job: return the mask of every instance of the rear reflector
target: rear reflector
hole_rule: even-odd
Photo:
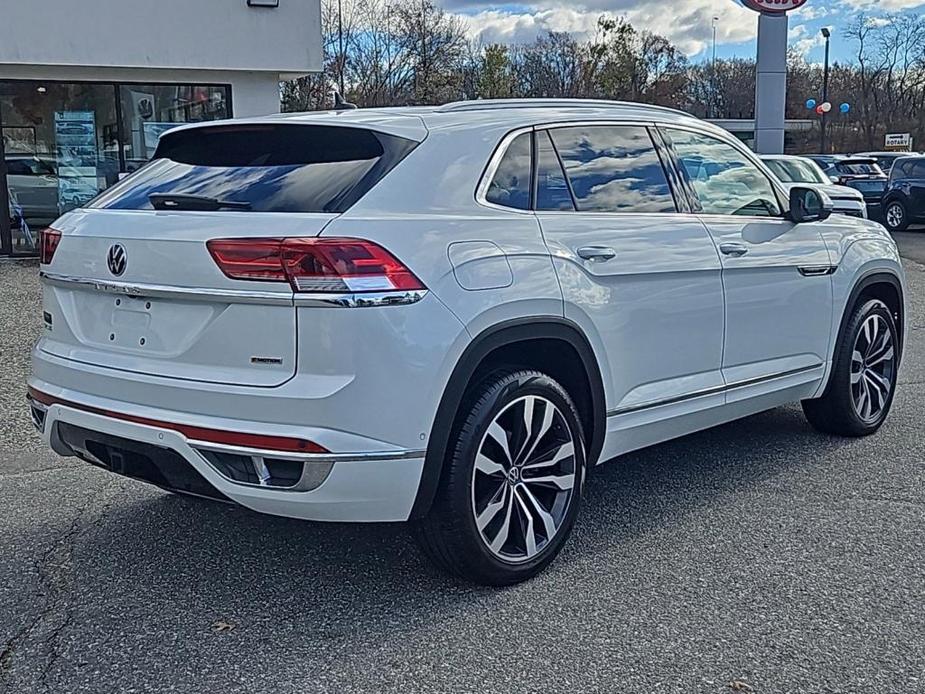
[[[343,238],[251,238],[247,239],[215,239],[207,242],[208,250],[223,273],[230,278],[240,280],[289,282],[295,292],[378,292],[420,290],[426,288],[411,271],[381,246],[366,240]]]
[[[195,441],[274,451],[301,453],[329,453],[327,449],[314,442],[298,438],[253,434],[212,429],[168,422],[146,418],[75,403],[54,397],[30,387],[27,392],[32,399],[46,406],[58,405],[120,420],[152,427],[172,430],[182,434],[189,439]]]
[[[46,265],[51,263],[61,239],[61,232],[52,228],[48,228],[39,230],[39,247],[40,263]]]

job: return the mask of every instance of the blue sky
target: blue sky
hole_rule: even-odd
[[[713,17],[717,17],[717,52],[720,57],[754,56],[757,15],[734,0],[527,0],[514,3],[501,4],[477,0],[439,0],[447,9],[464,17],[472,34],[488,42],[512,43],[529,41],[544,30],[567,31],[581,37],[592,35],[598,17],[603,13],[624,15],[637,27],[646,28],[666,36],[694,60],[702,60],[711,54]],[[809,0],[802,8],[790,14],[791,44],[805,54],[810,61],[821,62],[823,53],[820,29],[825,26],[833,28],[832,55],[837,60],[851,59],[852,47],[839,31],[861,13],[877,18],[893,13],[925,14],[925,0]]]

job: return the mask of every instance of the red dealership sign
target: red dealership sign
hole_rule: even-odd
[[[749,8],[759,12],[779,14],[785,13],[798,8],[805,4],[808,0],[742,0],[742,3]]]

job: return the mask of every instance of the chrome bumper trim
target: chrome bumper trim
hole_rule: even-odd
[[[41,271],[39,276],[43,282],[49,285],[137,297],[175,299],[190,301],[219,301],[223,302],[306,307],[350,308],[376,307],[415,304],[427,295],[427,290],[356,293],[301,293],[195,287],[182,287],[165,285],[104,280]]]
[[[50,285],[138,297],[151,298],[165,298],[195,301],[226,301],[236,303],[247,303],[273,305],[293,305],[293,298],[291,292],[281,292],[170,286],[164,285],[103,280],[44,272],[40,272],[40,279]]]
[[[414,290],[408,291],[333,294],[317,293],[298,293],[294,295],[294,304],[298,307],[358,308],[415,304],[421,300],[428,294],[427,290]]]
[[[335,463],[340,462],[376,462],[423,458],[427,452],[423,449],[417,450],[399,450],[378,452],[334,453],[296,453],[253,448],[199,441],[190,439],[187,444],[194,449],[246,456],[251,456],[305,462]]]

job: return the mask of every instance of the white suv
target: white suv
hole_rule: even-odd
[[[823,431],[852,436],[876,432],[891,408],[904,335],[903,274],[895,244],[880,225],[840,216],[817,191],[794,186],[788,196],[761,162],[728,133],[675,110],[622,103],[550,101],[484,101],[433,107],[285,115],[182,127],[164,134],[153,161],[82,209],[63,216],[42,238],[45,335],[36,348],[29,391],[34,422],[55,451],[167,489],[230,501],[260,512],[320,521],[409,521],[424,550],[440,566],[477,582],[506,585],[535,575],[556,556],[575,523],[586,472],[599,461],[793,401],[801,401],[811,422]]]

